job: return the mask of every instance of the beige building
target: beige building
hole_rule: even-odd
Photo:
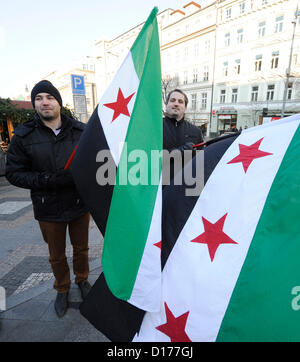
[[[45,75],[43,78],[49,80],[57,87],[61,94],[63,101],[63,105],[74,111],[80,121],[87,122],[94,110],[98,102],[95,78],[95,61],[93,57],[88,57],[86,56],[72,62],[64,66]],[[72,76],[78,76],[78,78],[84,80],[84,94],[79,95],[73,94]]]
[[[163,91],[176,87],[183,89],[189,97],[189,104],[186,116],[190,121],[206,130],[207,135],[215,136],[225,131],[234,125],[238,128],[244,128],[270,121],[271,117],[280,117],[284,105],[286,115],[300,112],[300,90],[299,86],[300,76],[300,24],[297,11],[297,0],[207,0],[200,2],[189,2],[180,9],[166,9],[158,14],[161,54]],[[139,24],[133,28],[111,40],[101,39],[95,42],[96,68],[96,79],[98,98],[103,94],[144,24]],[[295,39],[292,45],[293,34]]]
[[[239,128],[251,127],[281,116],[283,106],[285,109],[284,116],[300,112],[299,96],[300,66],[299,60],[300,42],[300,27],[297,11],[297,0],[236,0],[234,1],[225,1],[217,3],[216,64],[214,78],[212,117],[210,127],[211,133],[224,132],[234,124]],[[285,98],[285,85],[287,86]],[[293,35],[295,40],[292,45]]]

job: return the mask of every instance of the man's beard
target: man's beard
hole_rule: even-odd
[[[176,112],[170,113],[169,113],[166,111],[164,112],[165,116],[166,116],[170,118],[175,119],[177,120],[177,122],[179,122],[184,118],[184,114],[181,116],[179,120],[178,120],[177,119],[178,115]]]
[[[45,115],[47,116],[40,115],[42,119],[43,120],[47,122],[49,122],[55,119],[56,118],[52,115]]]
[[[58,117],[58,113],[57,115],[56,112],[46,113],[48,112],[43,113],[45,112],[39,112],[39,115],[42,120],[46,122],[50,122],[54,120]]]

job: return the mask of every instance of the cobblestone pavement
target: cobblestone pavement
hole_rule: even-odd
[[[38,223],[34,220],[31,200],[29,191],[11,186],[4,177],[0,177],[0,310],[6,309],[0,313],[0,341],[107,341],[107,339],[85,320],[80,314],[78,310],[81,299],[79,291],[73,279],[69,299],[69,309],[64,318],[58,319],[55,313],[53,304],[57,293],[53,288],[54,279],[49,262],[48,249],[47,245],[42,238]],[[89,231],[89,261],[91,270],[89,279],[92,285],[101,273],[102,236],[92,219]],[[72,247],[68,238],[66,252],[72,277],[74,278],[72,271]],[[3,308],[3,291],[5,295],[5,308]],[[80,322],[80,328],[76,325]]]

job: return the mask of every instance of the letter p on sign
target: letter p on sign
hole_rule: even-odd
[[[78,75],[76,75],[72,74],[71,77],[72,86],[72,90],[73,94],[85,95],[85,89],[84,80],[84,76]]]
[[[82,82],[82,79],[78,77],[74,77],[74,82],[75,88],[78,88]]]

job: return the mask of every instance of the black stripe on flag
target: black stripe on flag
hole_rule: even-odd
[[[81,137],[72,162],[71,169],[78,191],[82,199],[88,208],[96,224],[104,236],[114,185],[108,185],[100,186],[97,182],[96,177],[97,171],[106,161],[100,162],[96,162],[97,153],[101,150],[109,150],[105,135],[98,116],[98,107],[96,107]]]
[[[80,312],[91,324],[113,342],[126,342],[131,341],[139,330],[142,322],[145,311],[119,299],[112,295],[107,286],[105,280],[103,273],[102,273],[92,288],[92,289],[80,306]],[[162,230],[163,235],[162,240],[162,267],[164,266],[169,256],[183,227],[187,221],[199,197],[185,196],[186,185],[174,185],[172,184],[163,188]],[[207,147],[204,150],[204,181],[206,182],[224,153],[236,138],[239,134],[222,138],[207,143]],[[193,159],[193,165],[196,166],[196,160]]]

